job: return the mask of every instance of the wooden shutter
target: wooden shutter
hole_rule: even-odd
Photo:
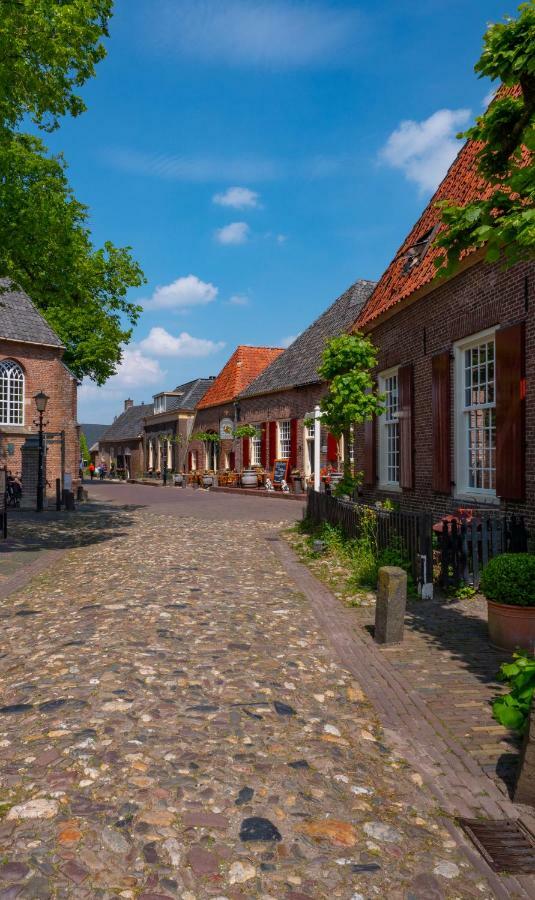
[[[373,419],[369,420],[364,423],[364,447],[363,462],[364,480],[363,482],[365,486],[375,488],[377,476],[377,421],[375,416]]]
[[[276,457],[277,451],[277,425],[276,421],[271,421],[269,424],[269,466],[272,467],[274,463]]]
[[[262,423],[261,428],[261,464],[263,468],[267,468],[267,433],[268,423]]]
[[[333,434],[328,433],[327,438],[327,462],[337,465],[338,461],[338,439],[332,435]]]
[[[231,470],[235,470],[236,462],[236,456],[235,451],[230,451],[229,456],[229,467]]]
[[[290,420],[290,451],[289,466],[290,472],[293,468],[297,468],[297,432],[298,420],[294,418]]]
[[[400,488],[405,489],[414,489],[414,442],[413,438],[414,424],[414,398],[413,375],[413,365],[409,364],[402,367],[398,370],[398,403],[400,447]]]
[[[188,471],[192,471],[192,451],[189,451],[188,454]]]
[[[498,330],[495,337],[496,355],[495,373],[496,377],[496,491],[499,497],[506,500],[525,500],[525,376],[524,371],[525,349],[525,335],[524,322]]]
[[[242,465],[243,469],[248,468],[250,463],[250,440],[247,436],[242,439]]]
[[[449,494],[451,490],[451,378],[450,354],[448,350],[436,355],[432,359],[432,487],[435,492]]]

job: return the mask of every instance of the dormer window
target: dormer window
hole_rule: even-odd
[[[158,414],[166,411],[166,394],[156,395],[154,398],[154,413]]]
[[[430,229],[418,238],[416,242],[410,246],[404,254],[405,261],[403,271],[408,274],[421,262],[424,257],[438,230],[439,226],[435,225],[432,229]]]

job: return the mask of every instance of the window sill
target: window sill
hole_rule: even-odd
[[[401,493],[402,491],[401,487],[397,484],[380,484],[376,487],[379,491],[389,493]]]
[[[479,493],[475,494],[466,492],[459,492],[452,497],[455,502],[459,501],[465,504],[468,503],[474,506],[485,506],[500,507],[500,499],[494,494]]]

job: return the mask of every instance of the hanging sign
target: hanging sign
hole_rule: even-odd
[[[289,459],[276,459],[274,462],[273,476],[272,480],[274,485],[280,487],[283,480],[288,480],[288,475]]]
[[[220,420],[219,430],[220,438],[223,440],[228,440],[232,439],[234,428],[234,424],[232,419],[227,417]]]

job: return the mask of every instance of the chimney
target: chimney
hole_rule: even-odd
[[[128,409],[133,407],[133,400],[131,399],[126,399],[124,402],[124,411],[128,410]]]

